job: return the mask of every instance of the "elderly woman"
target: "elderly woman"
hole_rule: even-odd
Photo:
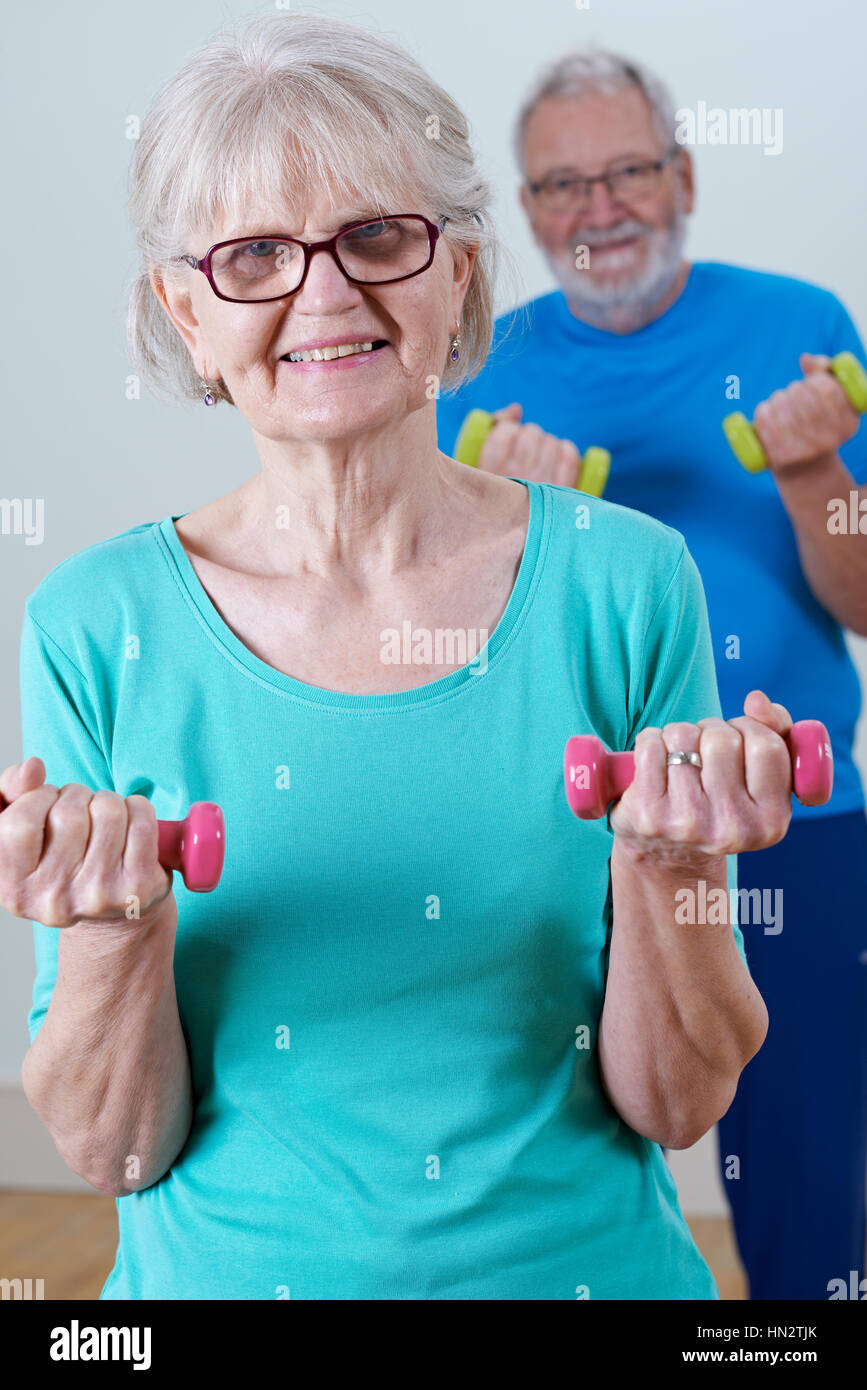
[[[294,14],[259,18],[207,45],[161,92],[143,123],[132,175],[132,210],[143,261],[130,315],[138,361],[148,380],[205,402],[229,401],[247,421],[262,467],[231,493],[91,546],[53,570],[28,600],[21,647],[25,760],[0,778],[2,904],[34,923],[38,966],[23,1083],[68,1166],[118,1201],[120,1244],[103,1299],[700,1299],[719,1293],[688,1231],[661,1146],[690,1146],[725,1112],[768,1024],[732,915],[701,910],[731,893],[733,854],[782,839],[792,807],[787,712],[756,691],[744,718],[720,720],[703,589],[680,534],[640,514],[558,487],[473,471],[437,451],[434,398],[479,370],[490,342],[494,237],[463,114],[400,47],[344,22]],[[226,872],[213,894],[193,894],[158,864],[156,818],[178,818],[198,798],[220,802],[228,823]],[[636,752],[635,779],[607,819],[576,821],[563,795],[563,746],[579,731]]]

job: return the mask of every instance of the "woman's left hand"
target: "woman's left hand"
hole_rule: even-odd
[[[789,748],[783,737],[793,727],[789,712],[760,691],[750,691],[744,702],[745,715],[734,719],[706,718],[696,724],[671,723],[662,728],[646,728],[637,735],[634,752],[635,772],[633,781],[611,811],[611,826],[622,847],[678,867],[701,866],[710,858],[766,848],[779,842],[786,834],[791,818],[792,769]],[[667,766],[667,753],[680,751],[699,752],[702,764],[700,769],[689,763]]]

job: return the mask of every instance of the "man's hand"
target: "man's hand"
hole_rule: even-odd
[[[772,472],[791,473],[826,462],[857,432],[861,418],[852,407],[843,388],[829,370],[831,360],[828,356],[805,354],[800,355],[799,363],[804,374],[803,379],[775,392],[755,409],[753,422]]]
[[[514,403],[493,413],[495,422],[485,440],[477,467],[495,474],[571,487],[577,486],[581,464],[581,456],[575,444],[547,433],[536,424],[521,424],[522,408],[520,404]]]

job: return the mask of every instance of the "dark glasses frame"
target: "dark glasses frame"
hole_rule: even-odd
[[[620,201],[615,196],[610,183],[620,174],[633,170],[644,172],[649,170],[659,175],[683,147],[675,143],[661,158],[654,160],[636,161],[624,169],[612,170],[596,176],[576,176],[568,181],[574,186],[579,186],[582,190],[582,201],[585,206],[589,202],[592,186],[597,183],[603,183],[610,198],[615,202]],[[553,181],[550,177],[537,182],[526,181],[527,186],[535,197],[546,192]]]
[[[343,275],[351,283],[362,286],[397,283],[424,272],[433,262],[436,243],[448,218],[444,216],[436,225],[421,214],[389,214],[352,223],[330,238],[315,242],[306,242],[281,234],[263,233],[259,235],[239,237],[215,243],[200,259],[188,253],[174,258],[204,273],[215,296],[227,302],[248,304],[273,302],[298,293],[304,285],[313,255],[320,251],[328,251]],[[237,299],[223,294],[215,284],[211,268],[211,257],[222,248],[250,241],[277,241],[302,247],[304,266],[298,285],[282,294],[259,300]],[[339,258],[338,243],[347,234],[367,225],[376,225],[396,219],[421,221],[427,230],[429,245],[428,260],[420,268],[407,274],[377,281],[359,280],[349,275]]]

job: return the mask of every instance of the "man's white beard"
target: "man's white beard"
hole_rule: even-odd
[[[626,320],[640,325],[653,316],[652,311],[668,292],[679,274],[687,229],[687,216],[678,207],[670,226],[645,233],[650,244],[650,252],[646,265],[637,276],[623,278],[613,283],[601,284],[592,280],[591,271],[575,269],[574,255],[546,255],[550,266],[567,300],[578,315],[603,328],[610,323],[623,324]],[[616,240],[644,230],[643,225],[634,220],[606,233],[606,240]],[[589,260],[592,268],[594,234],[588,233]],[[605,239],[596,244],[605,245]]]

